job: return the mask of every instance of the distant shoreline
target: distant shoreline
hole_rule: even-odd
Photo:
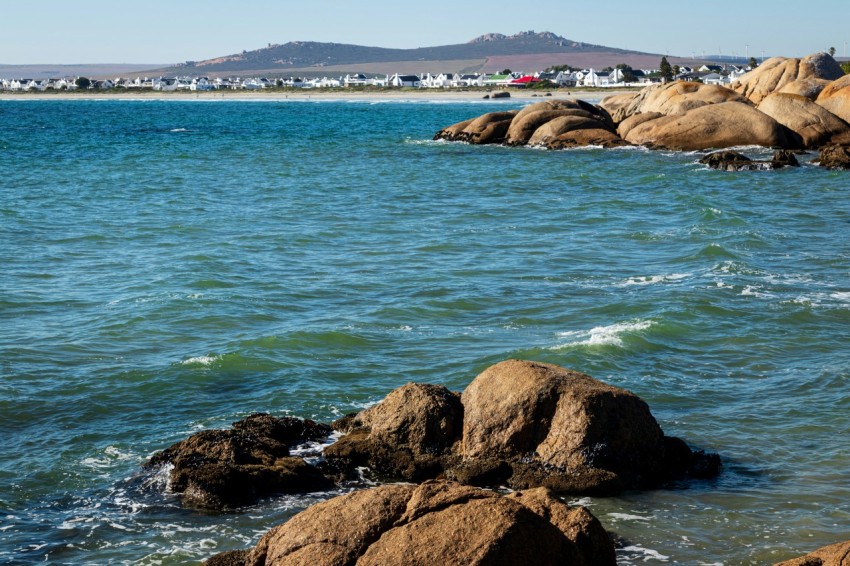
[[[131,91],[121,90],[74,92],[55,91],[47,92],[0,92],[0,101],[19,100],[136,100],[142,101],[197,100],[213,101],[217,100],[234,101],[316,101],[321,100],[344,101],[481,101],[486,95],[502,91],[474,90],[408,89],[360,90],[339,88],[315,90],[280,90],[276,89],[248,91],[242,90],[199,91]],[[521,100],[574,99],[578,98],[601,99],[610,95],[639,91],[640,87],[628,88],[566,88],[547,90],[511,90],[509,98],[495,99],[500,101]]]

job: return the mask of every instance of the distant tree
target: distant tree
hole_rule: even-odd
[[[681,69],[679,65],[674,65],[672,69],[674,76],[677,76],[681,73]]]
[[[623,82],[631,83],[637,81],[637,77],[634,75],[633,68],[625,63],[620,64],[616,65],[616,69],[622,71],[622,76]]]
[[[846,63],[842,63],[841,66],[842,69],[845,73],[846,74],[850,75],[850,62],[844,62]]]
[[[577,69],[567,64],[552,66],[546,69],[546,72],[553,72],[555,73],[563,71],[566,72],[573,72]]]
[[[659,70],[662,78],[665,82],[673,80],[673,71],[672,67],[665,56],[663,56],[660,63]]]
[[[614,68],[609,66],[604,68],[600,71],[610,73],[614,71]]]
[[[509,68],[507,69],[502,70],[500,74],[504,75],[509,74],[512,72]]]
[[[92,85],[91,80],[85,77],[80,76],[76,79],[75,83],[78,88],[83,89],[89,89]]]
[[[830,56],[834,56],[836,52],[836,51],[835,47],[830,47],[828,51]]]
[[[749,65],[750,69],[754,69],[758,67],[758,63],[755,57],[750,57],[749,61]]]
[[[283,80],[280,78],[278,78],[275,82],[275,86],[278,87],[282,87],[283,85]]]

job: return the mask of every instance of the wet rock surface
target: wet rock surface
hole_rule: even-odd
[[[334,484],[302,458],[290,456],[290,448],[307,442],[325,439],[333,430],[327,425],[291,417],[277,418],[267,414],[254,414],[236,423],[228,430],[207,430],[199,432],[154,455],[144,466],[150,469],[169,465],[170,489],[179,495],[186,506],[217,510],[233,508],[253,503],[259,498],[277,493],[297,493],[326,490]]]
[[[802,557],[796,558],[778,563],[774,566],[850,566],[850,540],[845,542],[834,544],[817,550]]]
[[[277,564],[346,565],[419,565],[448,564],[486,565],[532,564],[544,566],[557,564],[613,566],[615,562],[614,545],[598,521],[585,508],[568,506],[547,489],[521,491],[507,496],[446,481],[430,481],[417,486],[406,484],[388,485],[347,494],[313,506],[268,532],[252,550],[225,553],[211,558],[206,564],[258,566]]]
[[[850,146],[830,146],[822,149],[818,157],[813,161],[821,166],[830,169],[840,169],[845,170],[850,169]]]
[[[782,150],[775,151],[771,160],[754,160],[736,151],[726,150],[727,151],[713,152],[699,159],[699,163],[704,164],[713,169],[729,171],[760,170],[768,170],[779,169],[785,167],[798,167],[799,163],[793,152]]]
[[[487,486],[507,485],[519,489],[542,486],[569,493],[615,494],[625,489],[657,487],[667,481],[689,477],[711,477],[720,471],[720,457],[691,451],[684,442],[664,435],[645,403],[634,394],[557,366],[527,361],[509,360],[490,367],[475,378],[460,397],[444,388],[409,383],[370,409],[339,424],[351,431],[324,451],[325,458],[342,469],[367,466],[386,479],[416,481],[443,476],[465,484]]]

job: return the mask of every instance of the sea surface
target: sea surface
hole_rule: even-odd
[[[162,475],[145,472],[141,464],[155,452],[201,429],[221,428],[256,411],[328,421],[371,405],[408,380],[462,389],[485,367],[511,357],[556,363],[630,390],[644,398],[666,433],[723,456],[721,477],[611,498],[567,498],[586,505],[616,537],[621,564],[767,564],[850,538],[850,175],[810,166],[771,172],[717,172],[696,163],[701,154],[636,149],[551,151],[431,142],[437,129],[488,111],[520,107],[520,101],[430,101],[0,101],[0,562],[12,564],[183,564],[254,544],[264,531],[334,493],[275,497],[228,515],[182,509]]]

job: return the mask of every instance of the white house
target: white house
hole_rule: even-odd
[[[576,72],[564,71],[559,71],[551,81],[561,87],[574,87],[578,84],[579,80]]]
[[[425,88],[447,88],[452,86],[455,74],[441,73],[434,75],[427,73],[421,80],[421,86]]]
[[[421,86],[421,81],[419,77],[414,75],[400,75],[396,73],[389,78],[387,86],[398,87],[410,87],[417,88]]]
[[[200,77],[192,79],[192,80],[189,86],[189,90],[194,91],[207,91],[214,90],[215,86],[211,80],[207,77]]]
[[[610,83],[610,77],[609,73],[600,71],[598,72],[591,68],[584,76],[581,85],[588,87],[607,87]]]
[[[726,77],[718,73],[710,73],[702,76],[701,80],[706,84],[725,86],[729,85],[730,83],[729,77]]]
[[[347,87],[364,86],[368,83],[365,75],[359,73],[354,75],[346,75],[342,81],[344,86]]]
[[[153,90],[158,91],[175,91],[177,88],[178,82],[176,78],[166,78],[160,77],[153,80]]]
[[[483,86],[488,75],[484,74],[459,74],[459,73],[452,76],[451,87],[469,87],[474,86],[478,87]]]
[[[331,79],[327,77],[323,77],[321,78],[314,78],[307,82],[306,87],[311,88],[336,88],[342,85],[341,81],[338,79]]]

